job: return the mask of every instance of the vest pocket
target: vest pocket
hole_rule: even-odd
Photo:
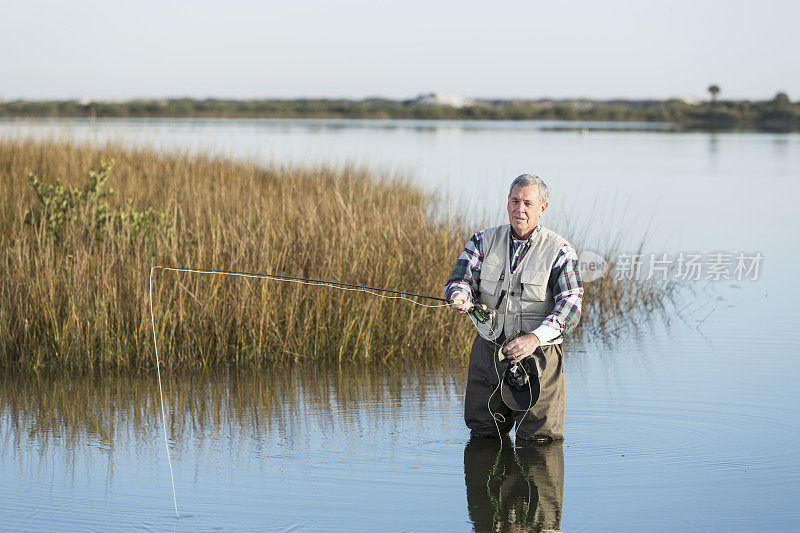
[[[484,264],[481,268],[479,289],[481,293],[485,293],[488,295],[495,296],[498,291],[498,286],[504,270],[502,267]]]
[[[500,280],[503,276],[503,268],[498,266],[484,264],[481,268],[481,281],[478,287],[481,293],[481,301],[490,307],[494,308],[497,304],[497,295],[500,291],[496,290],[500,284]]]
[[[546,296],[547,283],[549,278],[549,271],[545,270],[526,270],[521,273],[522,295],[522,299],[526,301],[544,301]]]

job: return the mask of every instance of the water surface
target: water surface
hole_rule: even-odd
[[[569,234],[569,221],[579,221],[584,241],[601,249],[611,233],[633,248],[649,226],[648,253],[763,254],[758,279],[682,282],[681,299],[662,316],[634,316],[601,334],[589,333],[567,345],[567,418],[564,444],[543,450],[513,450],[511,442],[469,445],[461,417],[465,368],[459,361],[446,368],[285,368],[248,373],[165,377],[168,426],[181,521],[174,514],[154,377],[3,377],[0,406],[0,519],[9,529],[282,530],[497,530],[559,528],[570,531],[627,530],[796,530],[800,525],[800,449],[794,440],[800,431],[797,285],[793,282],[799,221],[794,209],[800,166],[800,134],[679,133],[644,127],[641,131],[606,131],[586,123],[573,132],[562,124],[403,121],[131,120],[0,122],[0,136],[66,137],[253,158],[265,162],[312,164],[353,161],[405,175],[445,199],[441,209],[467,212],[472,219],[501,220],[508,179],[526,170],[542,174],[551,186],[551,204],[544,221]]]

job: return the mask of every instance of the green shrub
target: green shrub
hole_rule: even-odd
[[[59,177],[54,184],[45,183],[34,173],[28,174],[28,181],[40,202],[38,208],[25,210],[25,222],[38,228],[44,226],[45,231],[59,240],[63,235],[66,225],[80,223],[96,237],[108,231],[129,231],[133,238],[145,231],[162,230],[171,231],[171,225],[164,211],[157,211],[150,207],[141,212],[133,207],[131,198],[127,200],[123,209],[114,209],[108,200],[116,193],[112,188],[105,189],[105,185],[111,176],[114,160],[109,161],[102,162],[99,169],[90,169],[88,173],[88,182],[82,187],[65,187]]]

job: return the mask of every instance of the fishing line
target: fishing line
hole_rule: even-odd
[[[499,354],[503,347],[494,341],[490,341],[497,347],[493,360],[493,364],[498,380],[498,384],[490,395],[487,404],[487,408],[495,424],[498,435],[500,439],[500,448],[502,451],[502,434],[499,429],[498,421],[502,423],[506,422],[505,417],[502,413],[496,413],[491,410],[491,398],[500,390],[502,380],[497,365],[499,358]],[[533,399],[531,380],[524,365],[519,364],[526,377],[531,400],[524,414],[520,420],[515,427],[520,427],[533,405],[532,399]],[[515,449],[517,446],[513,446]]]
[[[493,412],[491,408],[491,398],[500,390],[502,380],[497,365],[501,351],[506,343],[513,339],[508,339],[503,344],[499,344],[494,340],[490,341],[497,349],[493,358],[493,365],[498,379],[498,383],[496,387],[490,395],[487,401],[487,408],[495,424],[500,440],[500,450],[502,450],[502,435],[499,429],[498,421],[505,424],[505,416],[500,413]],[[520,363],[520,366],[525,374],[530,394],[531,400],[523,416],[515,426],[519,428],[533,405],[532,385],[526,369]],[[510,298],[506,298],[505,303],[505,310],[504,315],[508,316],[510,305]],[[509,276],[507,287],[507,292],[511,294],[511,277]]]
[[[170,454],[166,425],[166,417],[160,371],[160,362],[158,352],[153,307],[153,274],[156,269],[178,272],[235,276],[260,279],[268,279],[312,286],[323,286],[348,291],[362,292],[387,299],[400,299],[425,308],[437,308],[449,306],[451,301],[447,299],[407,292],[333,281],[294,277],[273,274],[233,271],[193,268],[183,268],[169,267],[157,265],[151,267],[149,282],[149,297],[151,320],[153,333],[160,401],[162,414],[162,424],[170,474],[174,505],[176,516],[180,518],[178,510],[173,471]],[[426,304],[411,298],[412,297],[444,302],[439,304]]]
[[[157,367],[157,371],[162,417],[162,424],[164,435],[165,446],[168,460],[172,489],[174,506],[177,518],[180,518],[177,503],[174,481],[173,469],[172,467],[166,427],[166,415],[164,405],[163,394],[160,371],[160,363],[158,353],[153,308],[152,287],[153,273],[156,267],[152,267],[150,272],[149,289],[149,295],[151,322],[153,331],[155,352]]]
[[[261,279],[268,279],[314,286],[322,286],[349,291],[362,292],[388,299],[403,299],[421,307],[432,308],[445,307],[450,305],[450,300],[426,295],[394,290],[334,281],[295,277],[273,274],[221,270],[192,268],[182,268],[159,266],[152,266],[151,271],[156,268],[169,271],[205,274],[212,274],[236,276]],[[440,304],[425,304],[408,297],[412,297],[444,302]],[[380,292],[390,293],[394,295],[385,295]]]

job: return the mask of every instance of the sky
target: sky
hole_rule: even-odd
[[[794,100],[800,99],[800,72],[796,57],[800,47],[800,2],[787,1],[600,1],[454,2],[418,1],[192,0],[80,1],[2,0],[0,23],[0,99],[116,99],[180,97],[219,98],[384,97],[402,99],[431,91],[477,98],[707,98],[707,88],[712,82],[721,88],[720,98],[765,100],[784,90]]]

